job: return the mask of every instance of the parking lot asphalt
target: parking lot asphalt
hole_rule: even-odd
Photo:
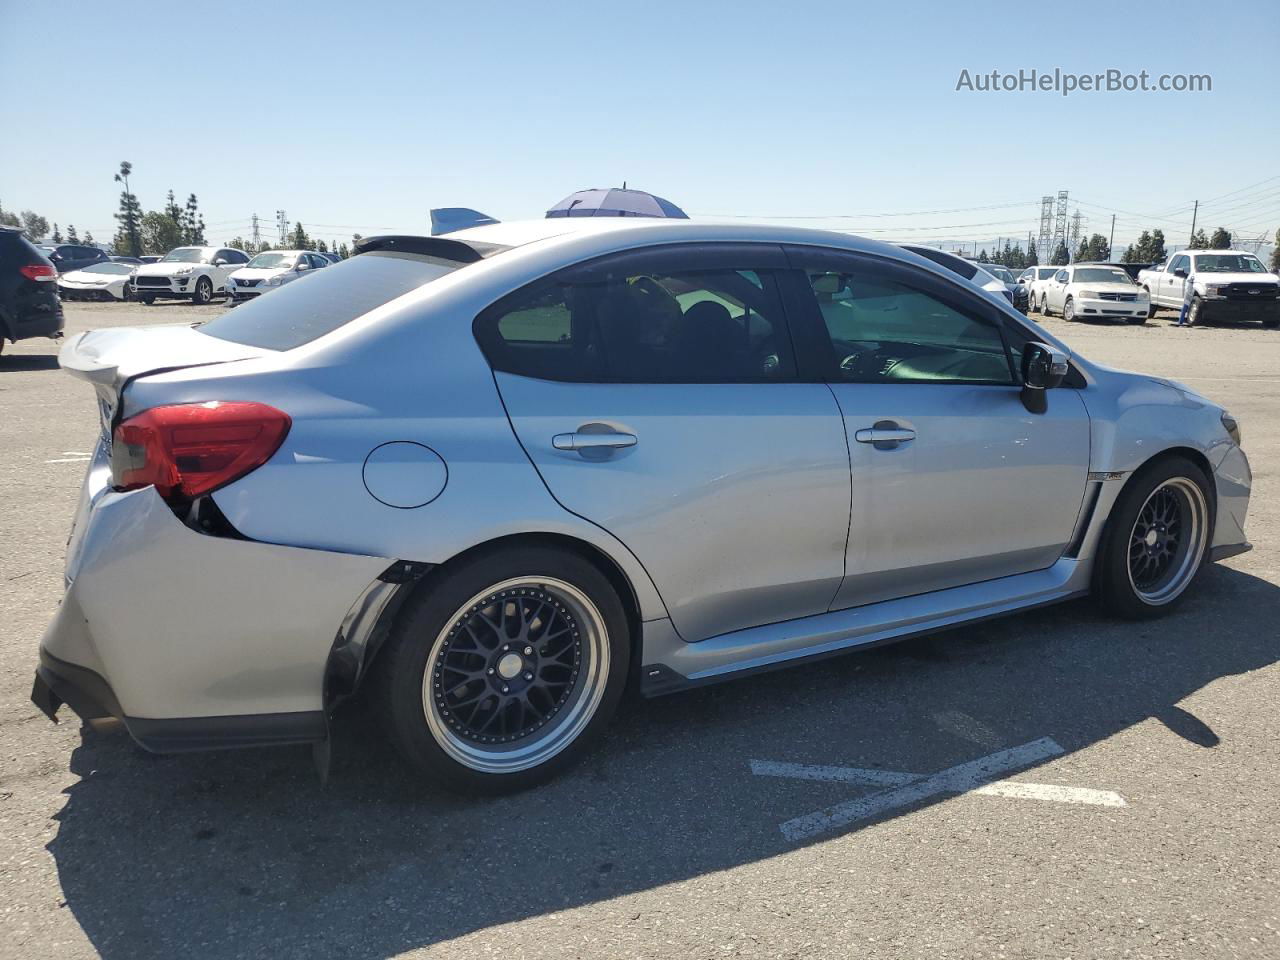
[[[1255,551],[1209,569],[1175,617],[1143,624],[1111,622],[1084,600],[878,650],[627,706],[600,747],[569,775],[530,793],[483,801],[459,800],[409,776],[359,704],[335,719],[332,779],[322,787],[302,747],[160,757],[141,752],[122,731],[82,729],[68,710],[54,727],[28,701],[37,643],[61,596],[63,549],[97,419],[91,390],[58,372],[49,340],[6,345],[0,370],[0,957],[394,957],[724,957],[1280,957],[1280,735],[1280,332],[1248,327],[1173,328],[1165,313],[1145,327],[1044,322],[1090,359],[1176,378],[1226,405],[1240,420],[1256,478],[1248,527]],[[189,322],[223,307],[69,304],[67,332],[128,323]]]

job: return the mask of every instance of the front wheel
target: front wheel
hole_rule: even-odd
[[[403,755],[425,775],[458,792],[492,794],[517,791],[547,780],[580,758],[614,713],[626,683],[630,646],[628,622],[616,590],[598,568],[576,553],[541,547],[522,547],[481,556],[429,583],[407,603],[377,661],[375,693],[384,724]]]
[[[1147,619],[1163,615],[1181,599],[1204,563],[1214,524],[1212,489],[1204,470],[1182,456],[1169,456],[1141,469],[1124,489],[1113,508],[1101,542],[1093,577],[1098,598],[1107,611],[1127,619]]]
[[[207,277],[200,277],[197,281],[193,293],[192,298],[194,305],[205,305],[211,302],[213,294],[212,281]]]
[[[1201,302],[1198,296],[1193,296],[1191,303],[1187,311],[1186,320],[1186,325],[1190,327],[1197,325],[1201,318],[1202,307]]]
[[[1074,305],[1072,297],[1068,297],[1064,302],[1063,311],[1063,319],[1068,322],[1074,322],[1076,318]]]

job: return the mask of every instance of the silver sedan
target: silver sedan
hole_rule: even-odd
[[[363,240],[355,257],[201,325],[91,331],[68,342],[60,364],[96,390],[103,426],[68,546],[66,595],[42,642],[33,700],[52,717],[64,702],[85,718],[117,715],[145,748],[160,751],[325,740],[333,709],[355,693],[374,700],[406,758],[439,783],[471,792],[525,788],[578,758],[611,716],[629,680],[651,696],[1091,594],[1113,615],[1141,619],[1171,612],[1205,563],[1242,552],[1251,474],[1231,415],[1179,383],[1093,365],[966,280],[902,248],[818,231],[677,221],[595,218],[495,224],[443,237],[389,236]]]

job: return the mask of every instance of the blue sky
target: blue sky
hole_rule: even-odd
[[[484,3],[362,2],[50,4],[0,0],[0,202],[109,238],[119,187],[110,179],[122,158],[134,164],[133,188],[147,209],[161,206],[166,189],[198,193],[212,240],[244,233],[254,211],[270,222],[279,208],[330,240],[387,229],[427,230],[431,206],[470,205],[503,219],[535,216],[574,189],[628,183],[671,198],[693,214],[784,218],[853,215],[851,219],[798,221],[892,239],[989,241],[1038,229],[1040,196],[1067,188],[1091,230],[1106,234],[1116,211],[1118,245],[1151,224],[1184,243],[1193,199],[1207,200],[1198,223],[1272,235],[1280,224],[1280,130],[1276,105],[1276,2],[1032,5],[817,2]],[[1057,68],[1077,72],[1211,73],[1212,93],[957,93],[959,73]]]

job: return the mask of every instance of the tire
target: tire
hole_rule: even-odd
[[[1196,326],[1200,319],[1201,309],[1201,302],[1198,296],[1194,295],[1187,313],[1186,324],[1189,328]]]
[[[1262,321],[1262,327],[1269,329],[1274,329],[1280,326],[1280,318],[1276,319]]]
[[[1212,538],[1215,517],[1213,489],[1202,468],[1183,456],[1165,456],[1141,468],[1125,487],[1112,510],[1102,538],[1094,572],[1094,593],[1105,611],[1126,619],[1151,619],[1168,613],[1181,601],[1205,561]]]
[[[121,302],[130,302],[135,299],[130,287],[127,282],[123,287]]]
[[[192,303],[195,305],[206,305],[211,302],[213,295],[213,288],[211,280],[207,277],[201,277],[197,279],[192,296]]]
[[[1155,303],[1149,299],[1147,317],[1147,319],[1151,319],[1155,317],[1158,311],[1158,309]],[[1150,293],[1147,287],[1141,288],[1148,293],[1148,297],[1150,297]]]
[[[1046,318],[1051,316],[1047,302],[1047,294],[1042,294],[1039,309],[1040,314]]]
[[[432,580],[406,603],[374,665],[373,695],[385,727],[402,754],[425,776],[463,794],[497,794],[523,790],[555,776],[581,758],[611,718],[626,686],[631,644],[627,617],[615,588],[601,571],[577,553],[539,546],[522,546],[484,554]],[[555,644],[562,636],[573,641],[564,647]]]
[[[1142,316],[1144,317],[1131,317],[1127,322],[1131,325],[1144,325],[1147,323],[1148,317]]]
[[[138,296],[139,302],[146,306],[150,306],[154,304],[155,299],[154,295],[148,294],[142,294]]]
[[[1064,302],[1062,315],[1064,320],[1068,322],[1075,322],[1076,318],[1073,300],[1069,295]]]

